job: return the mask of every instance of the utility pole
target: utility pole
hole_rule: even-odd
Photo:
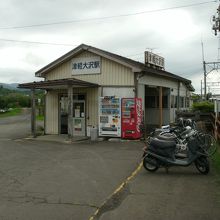
[[[204,58],[204,49],[203,42],[201,42],[202,48],[202,57],[203,63],[204,77],[204,99],[206,99],[206,64]]]
[[[203,61],[203,65],[204,75],[204,98],[206,99],[207,94],[206,89],[206,79],[207,75],[206,70],[206,63],[207,62]]]
[[[202,79],[201,82],[201,97],[200,98],[202,102],[202,94],[203,96],[202,91]]]
[[[206,84],[207,71],[206,70],[206,63],[204,59],[204,49],[203,42],[201,42],[202,48],[202,60],[203,64],[204,78],[204,99],[206,100],[207,99]]]
[[[214,23],[212,29],[214,30],[214,34],[217,35],[218,33],[219,31],[220,33],[220,4],[217,10],[217,15],[216,16],[214,15],[212,19],[212,20]]]
[[[218,57],[218,61],[216,62],[205,62],[204,53],[204,49],[203,42],[201,42],[202,48],[202,61],[203,65],[204,79],[204,98],[206,101],[207,97],[207,83],[206,78],[208,74],[214,70],[218,70],[219,68],[220,60],[219,55],[220,57],[220,38],[219,40]],[[217,14],[216,16],[214,15],[212,19],[212,20],[214,23],[212,29],[214,30],[214,34],[217,35],[220,30],[220,5],[219,5],[217,10]],[[211,68],[211,70],[207,72],[207,70],[206,66],[208,66],[210,70],[210,66]],[[201,82],[201,96],[202,94],[202,80]]]

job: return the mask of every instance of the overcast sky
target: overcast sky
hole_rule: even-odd
[[[24,0],[8,0],[0,2],[0,82],[7,83],[19,83],[35,81],[40,79],[34,77],[34,73],[45,65],[69,51],[81,43],[87,44],[143,62],[145,50],[152,50],[165,58],[165,69],[173,73],[192,80],[192,83],[198,93],[200,93],[201,81],[203,77],[202,59],[201,38],[204,44],[205,62],[218,61],[218,37],[215,36],[212,30],[212,23],[211,18],[216,12],[219,3],[206,0],[159,0],[155,1],[149,0],[92,0],[40,0],[36,1]],[[209,74],[207,81],[220,81],[220,75],[216,73],[214,74]],[[16,41],[27,41],[60,44],[68,44],[66,45],[51,45],[43,44],[14,42]],[[209,3],[188,7],[180,7],[193,4],[207,2]],[[50,24],[53,23],[62,23],[59,24],[40,26],[34,26],[41,24]],[[111,17],[115,18],[101,19],[94,20],[93,18]],[[161,9],[179,7],[181,8],[166,10],[159,10]],[[119,15],[136,14],[128,16],[113,17]],[[17,28],[14,27],[31,26],[33,27]],[[63,23],[66,21],[76,21],[71,23]],[[4,41],[6,40],[16,40],[14,41]]]

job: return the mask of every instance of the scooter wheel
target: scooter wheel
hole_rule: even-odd
[[[195,165],[197,169],[200,173],[205,174],[205,175],[209,173],[210,167],[209,162],[206,157],[200,157],[195,161]]]
[[[155,172],[159,167],[156,159],[150,156],[151,155],[146,155],[143,160],[143,165],[146,170],[150,172]]]

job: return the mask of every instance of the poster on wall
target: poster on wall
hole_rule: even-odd
[[[75,109],[75,117],[78,118],[80,117],[80,109]]]
[[[72,75],[76,75],[91,74],[96,74],[101,73],[101,61],[100,57],[96,56],[93,57],[77,58],[72,59],[71,63]]]
[[[81,131],[82,129],[82,123],[81,119],[74,119],[74,130],[77,131]]]

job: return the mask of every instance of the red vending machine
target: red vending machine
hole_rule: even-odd
[[[121,117],[122,134],[122,138],[138,139],[142,136],[140,127],[142,122],[142,115],[143,117],[142,110],[142,99],[140,98],[122,98],[121,108],[122,108],[121,112],[122,118]]]

